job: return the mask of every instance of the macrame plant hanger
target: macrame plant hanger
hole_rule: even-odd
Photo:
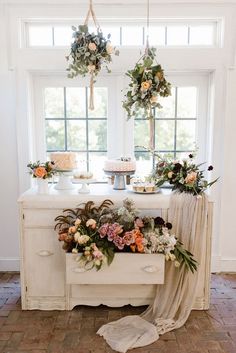
[[[90,17],[91,16],[97,31],[100,31],[100,26],[97,19],[94,11],[93,6],[92,0],[90,0],[89,3],[89,7],[84,23],[84,25],[88,26],[88,22]],[[95,72],[91,71],[90,75],[90,91],[89,108],[90,110],[94,110],[94,73]]]
[[[150,110],[149,117],[150,115],[149,122],[149,147],[150,151],[154,152],[154,135],[155,131],[154,124],[154,120],[152,117],[152,107],[150,103]],[[149,20],[150,15],[150,11],[149,0],[147,0],[147,15],[146,32],[147,32],[146,37],[146,44],[144,57],[149,55],[149,26],[150,18]]]

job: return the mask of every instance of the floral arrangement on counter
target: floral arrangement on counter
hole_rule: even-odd
[[[54,162],[52,161],[42,162],[38,161],[34,163],[29,162],[27,166],[30,174],[31,174],[33,178],[47,179],[52,177],[56,172],[55,168],[54,167]]]
[[[153,253],[160,253],[165,255],[166,260],[172,260],[177,268],[184,265],[193,272],[197,270],[197,263],[192,254],[183,248],[183,244],[170,232],[172,225],[164,220],[160,217],[151,217],[147,216],[143,217],[138,216],[140,212],[135,206],[133,201],[129,199],[124,199],[122,208],[114,208],[111,200],[104,200],[100,206],[96,208],[92,201],[87,202],[83,207],[75,209],[67,209],[55,219],[56,223],[55,228],[58,232],[58,239],[63,242],[63,249],[67,252],[78,253],[82,253],[82,256],[78,257],[79,265],[86,269],[91,269],[94,267],[98,270],[105,264],[111,265],[116,252]]]
[[[152,108],[162,108],[161,104],[158,101],[158,96],[167,97],[171,95],[171,84],[165,79],[164,75],[164,71],[160,64],[153,65],[156,53],[156,48],[148,48],[146,53],[143,55],[141,63],[137,62],[134,69],[127,71],[126,75],[130,78],[131,82],[129,85],[129,89],[125,95],[125,99],[123,102],[123,108],[127,111],[128,119],[140,113],[140,107],[143,111],[143,117],[149,119],[153,117],[152,112]]]
[[[207,188],[212,186],[219,178],[216,179],[211,182],[207,181],[204,176],[204,171],[199,168],[205,163],[197,164],[194,163],[194,154],[189,154],[188,158],[181,161],[177,161],[166,158],[165,159],[158,156],[158,161],[154,172],[151,177],[152,181],[154,178],[157,188],[167,182],[172,186],[172,191],[177,190],[180,192],[185,192],[190,193],[194,195],[198,195],[204,192]],[[214,167],[210,165],[207,170],[212,171]]]
[[[87,24],[76,27],[72,26],[74,42],[71,45],[71,50],[70,54],[66,57],[67,61],[72,60],[69,64],[67,69],[68,73],[68,78],[73,78],[79,75],[85,76],[87,74],[93,74],[95,77],[99,72],[103,64],[109,64],[112,60],[112,54],[119,55],[119,51],[114,48],[111,44],[110,40],[110,34],[108,34],[108,38],[105,38],[100,30],[97,30],[97,33],[89,33]],[[107,71],[110,72],[110,71],[107,65],[106,66]]]

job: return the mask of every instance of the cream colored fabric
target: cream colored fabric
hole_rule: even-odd
[[[191,310],[195,296],[198,272],[193,274],[184,267],[180,268],[176,268],[173,263],[167,261],[165,273],[165,285],[157,285],[156,295],[154,301],[141,316],[128,316],[116,321],[102,326],[97,333],[103,336],[112,349],[124,353],[129,349],[137,347],[145,346],[157,340],[159,335],[180,327],[186,322]],[[207,226],[208,201],[205,195],[201,197],[183,193],[174,193],[171,198],[168,216],[168,221],[173,224],[173,233],[184,243],[184,247],[194,254],[195,258],[200,264],[201,260],[203,244],[206,238]]]

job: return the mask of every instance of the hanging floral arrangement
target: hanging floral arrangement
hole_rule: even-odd
[[[165,79],[164,72],[160,64],[154,64],[154,61],[156,53],[156,48],[151,48],[147,47],[145,53],[136,64],[133,70],[128,70],[126,74],[131,80],[128,91],[125,95],[125,98],[123,102],[123,107],[126,111],[128,115],[128,119],[137,116],[141,112],[144,118],[149,119],[153,117],[153,108],[163,108],[159,102],[159,97],[167,97],[171,95],[171,84]]]
[[[71,45],[71,49],[70,53],[66,58],[69,63],[69,65],[67,69],[68,73],[68,78],[73,78],[79,75],[85,77],[88,73],[90,76],[90,102],[89,107],[91,110],[94,109],[93,95],[93,87],[95,82],[94,78],[97,76],[101,69],[104,64],[108,72],[111,72],[107,65],[112,62],[112,55],[119,55],[119,51],[114,48],[111,44],[110,37],[111,37],[109,33],[107,39],[103,34],[97,21],[92,5],[92,1],[90,0],[90,5],[88,13],[84,23],[84,25],[79,25],[78,28],[74,26],[72,27],[74,40]],[[90,33],[88,29],[88,21],[91,14],[94,23],[97,29],[97,33]]]

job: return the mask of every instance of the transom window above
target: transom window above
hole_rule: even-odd
[[[107,155],[107,88],[101,87],[95,87],[94,92],[95,110],[91,111],[88,109],[89,95],[89,88],[85,87],[46,87],[44,90],[44,114],[46,142],[46,149],[48,154],[53,151],[75,151],[78,155],[78,168],[81,170],[90,170],[98,178],[102,178],[103,174],[101,166]]]
[[[217,30],[218,24],[216,21],[202,22],[197,20],[190,23],[181,21],[182,22],[166,22],[155,20],[157,21],[151,23],[149,30],[149,37],[150,45],[159,46],[213,46],[217,45]],[[71,24],[66,24],[64,23],[53,25],[46,23],[29,22],[24,24],[26,25],[26,46],[31,47],[68,47],[72,41],[72,33]],[[106,23],[101,26],[104,34],[105,35],[111,34],[111,40],[114,46],[143,46],[145,43],[147,33],[144,25],[135,23],[125,24],[121,26],[115,23],[112,25]],[[96,28],[90,27],[90,31],[96,31]]]

